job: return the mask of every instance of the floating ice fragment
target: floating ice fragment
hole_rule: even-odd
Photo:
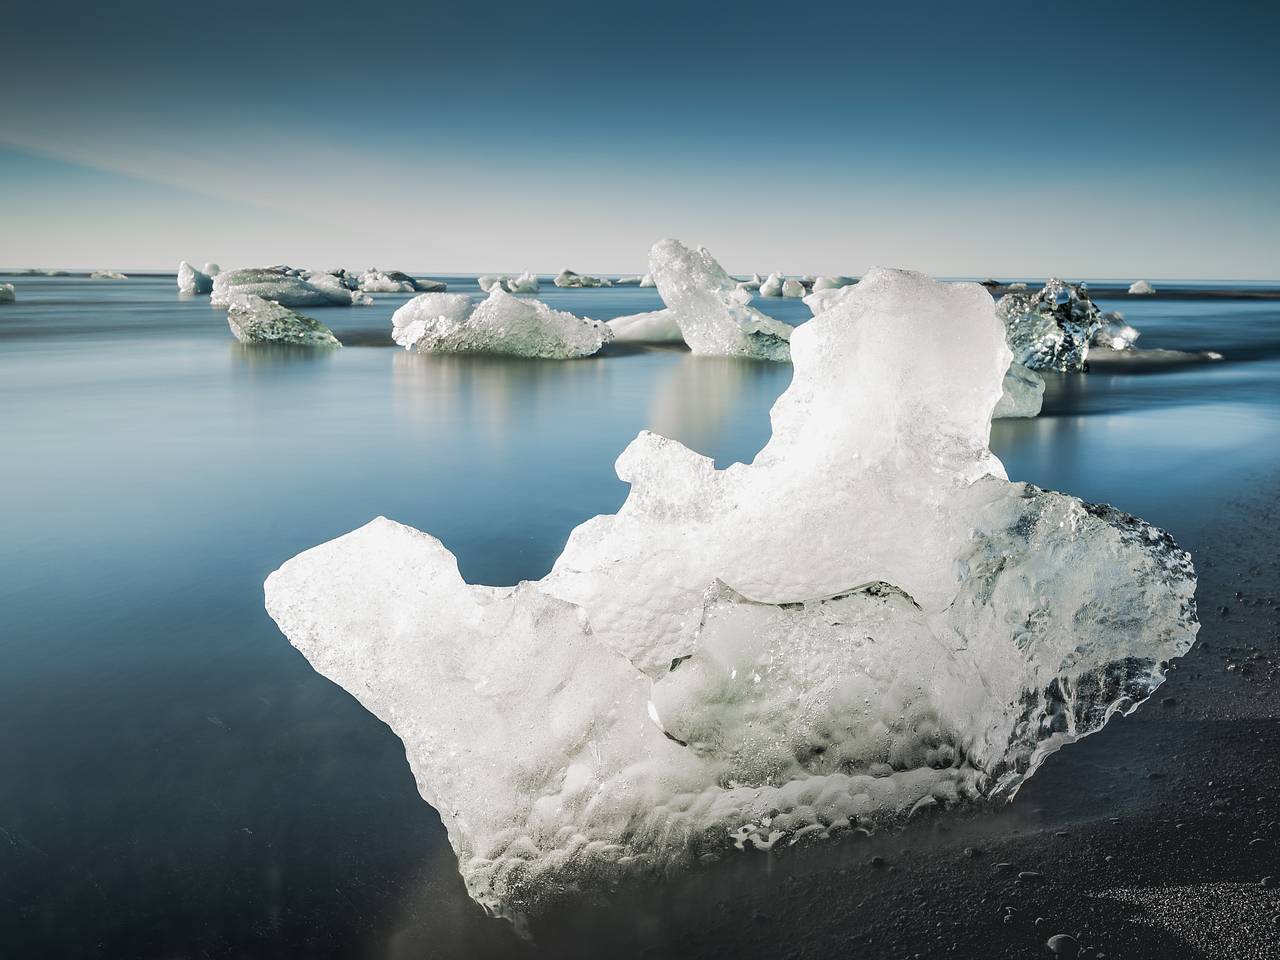
[[[645,273],[640,280],[639,286],[643,288],[651,288],[656,286],[654,279],[650,273]]]
[[[177,273],[177,286],[180,293],[189,294],[202,294],[209,293],[212,289],[212,278],[206,273],[196,270],[184,259],[179,265]]]
[[[421,353],[488,353],[552,359],[569,359],[592,355],[613,338],[613,331],[605,324],[551,308],[540,301],[515,298],[495,283],[484,301],[477,305],[467,295],[431,293],[420,295],[402,306],[392,315],[393,339],[408,350]]]
[[[796,299],[804,297],[808,292],[801,281],[793,279],[788,279],[783,282],[781,293],[783,297]]]
[[[1005,322],[1008,342],[1016,361],[1031,369],[1049,369],[1067,372],[1082,372],[1086,367],[1089,348],[1097,331],[1104,323],[1101,312],[1090,298],[1085,284],[1073,285],[1052,277],[1042,290],[1033,295],[1019,292],[1006,293],[997,304],[997,313]]]
[[[1102,315],[1100,323],[1092,335],[1091,346],[1108,348],[1115,351],[1133,350],[1135,342],[1140,336],[1139,331],[1126,323],[1123,314],[1118,311],[1112,311]]]
[[[249,294],[236,294],[228,303],[228,323],[235,338],[245,344],[277,344],[324,347],[340,347],[340,343],[328,328],[313,319],[297,313],[277,303]]]
[[[611,282],[607,280],[578,274],[573,271],[565,269],[553,279],[556,287],[569,288],[602,287],[611,286]]]
[[[121,272],[110,270],[97,270],[90,273],[90,279],[109,280],[126,280],[129,278]]]
[[[1012,362],[1002,381],[1002,394],[992,414],[993,419],[1006,418],[1029,418],[1037,416],[1041,411],[1045,386],[1045,380],[1035,372],[1016,362]]]
[[[754,273],[751,278],[737,283],[738,289],[746,290],[754,292],[759,290],[764,281],[758,273]]]
[[[781,361],[789,359],[788,341],[793,329],[749,306],[750,293],[741,289],[705,248],[689,249],[674,238],[657,242],[650,250],[650,270],[662,299],[680,327],[684,339],[694,353],[750,357]]]
[[[380,271],[375,269],[367,271],[360,276],[359,287],[362,291],[369,293],[392,293],[413,292],[417,289],[416,284],[410,276],[396,271]]]
[[[651,343],[684,343],[684,338],[674,312],[670,308],[619,317],[607,322],[614,334],[614,339],[618,342]]]
[[[823,290],[840,289],[850,285],[856,281],[848,277],[840,276],[831,277],[827,276],[818,276],[814,280],[811,286],[813,292],[818,292]]]
[[[771,273],[760,285],[758,289],[761,296],[766,297],[778,297],[782,296],[785,281],[779,274]]]
[[[639,286],[644,278],[639,275],[622,276],[612,281],[613,286]]]
[[[773,437],[752,463],[722,469],[678,443],[644,432],[620,456],[616,469],[632,490],[620,512],[581,524],[547,578],[510,587],[468,586],[448,549],[425,533],[382,519],[291,559],[266,580],[266,609],[317,670],[347,689],[401,737],[420,791],[441,815],[471,896],[507,916],[538,908],[549,899],[629,873],[691,865],[724,849],[906,818],[914,810],[984,796],[1010,796],[1048,755],[1141,703],[1163,680],[1164,663],[1188,650],[1197,629],[1191,561],[1166,534],[1129,515],[1007,479],[986,438],[1010,357],[990,296],[978,284],[941,284],[915,273],[874,269],[837,304],[794,332],[794,381],[772,409]]]
[[[212,278],[222,272],[219,264],[211,262],[205,264],[202,272]]]
[[[5,282],[7,283],[0,283],[0,303],[14,303],[16,300],[16,294],[14,284]]]
[[[535,293],[540,291],[540,285],[537,275],[527,271],[516,277],[508,279],[506,284],[510,293]]]
[[[1150,295],[1156,292],[1155,288],[1146,280],[1137,280],[1130,285],[1127,292],[1131,295]]]
[[[356,291],[350,290],[334,275],[328,275],[338,282],[323,280],[317,285],[303,278],[303,271],[284,266],[273,266],[262,268],[249,268],[223,272],[213,279],[211,303],[216,306],[229,306],[233,299],[241,294],[258,296],[287,307],[306,306],[348,305],[368,302],[368,298]]]

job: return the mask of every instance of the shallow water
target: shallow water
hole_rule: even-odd
[[[693,356],[676,349],[615,349],[607,356],[570,362],[409,355],[389,343],[389,314],[407,295],[376,295],[376,307],[314,310],[349,347],[329,353],[242,348],[206,298],[179,298],[170,279],[0,278],[17,283],[19,303],[0,307],[0,414],[4,419],[0,589],[0,941],[53,955],[392,954],[400,932],[485,952],[513,946],[512,932],[467,901],[437,816],[418,796],[398,740],[340,689],[317,676],[262,611],[262,579],[293,554],[383,514],[432,533],[456,553],[467,580],[502,585],[545,574],[574,524],[621,504],[627,489],[611,471],[618,452],[644,427],[675,437],[724,464],[751,458],[768,437],[768,407],[790,381],[790,366]],[[1224,353],[1222,363],[1053,378],[1041,419],[996,422],[991,441],[1012,477],[1118,505],[1192,543],[1224,499],[1280,465],[1280,300],[1101,298],[1142,331],[1141,346]],[[661,306],[653,289],[554,290],[539,295],[553,306],[602,319]],[[808,318],[803,303],[770,299],[760,306],[792,324]],[[476,291],[474,283],[451,279],[450,290]]]

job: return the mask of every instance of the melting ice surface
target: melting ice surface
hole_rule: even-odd
[[[768,846],[900,818],[919,808],[1012,794],[1050,753],[1136,706],[1163,681],[1163,662],[1187,651],[1197,630],[1191,560],[1163,532],[1116,510],[1008,480],[986,441],[1010,357],[990,296],[977,284],[941,284],[919,274],[877,269],[791,337],[794,380],[772,409],[773,437],[752,462],[723,469],[678,443],[645,431],[623,451],[616,468],[632,491],[617,515],[596,517],[576,529],[548,577],[513,587],[473,586],[462,581],[454,556],[432,536],[383,518],[289,560],[266,580],[266,609],[318,671],[343,686],[401,737],[421,794],[440,812],[471,896],[495,912],[519,915],[566,891],[622,874],[670,869],[746,845]]]

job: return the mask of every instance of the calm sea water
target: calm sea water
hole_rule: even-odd
[[[456,554],[469,581],[503,585],[545,574],[575,524],[619,506],[627,491],[611,469],[618,452],[644,427],[675,437],[724,464],[749,460],[768,437],[768,408],[790,381],[790,366],[691,356],[677,349],[635,349],[575,362],[410,356],[389,343],[389,314],[408,296],[376,296],[377,306],[314,311],[349,347],[314,353],[242,348],[206,298],[180,299],[171,279],[4,278],[17,282],[19,303],[0,307],[0,505],[0,942],[15,956],[422,956],[413,945],[434,944],[432,955],[498,954],[523,949],[508,926],[486,918],[466,897],[437,815],[418,797],[398,739],[292,650],[262,609],[262,579],[285,559],[382,514],[438,535]],[[1148,347],[1221,351],[1224,362],[1141,373],[1101,373],[1051,380],[1043,417],[995,424],[992,442],[1011,476],[1117,505],[1163,526],[1192,547],[1221,504],[1280,465],[1280,301],[1126,298],[1101,305],[1123,310]],[[546,288],[542,300],[601,320],[662,305],[652,289],[557,290]],[[761,308],[792,323],[809,317],[801,302],[769,300]],[[449,289],[476,293],[474,281],[452,280]]]

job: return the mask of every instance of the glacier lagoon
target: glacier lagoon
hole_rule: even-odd
[[[242,347],[229,339],[224,312],[175,296],[172,280],[134,276],[126,283],[74,277],[19,278],[20,299],[0,316],[0,385],[9,451],[4,525],[5,747],[25,777],[0,788],[8,899],[50,903],[56,917],[20,917],[12,929],[63,947],[91,940],[157,950],[189,941],[195,923],[218,950],[271,942],[353,944],[371,953],[394,936],[446,941],[484,953],[523,949],[468,902],[437,817],[417,796],[399,741],[290,649],[261,610],[260,582],[281,560],[383,514],[438,536],[456,553],[467,581],[504,585],[545,575],[571,528],[594,514],[615,512],[627,491],[611,471],[616,454],[643,428],[673,437],[724,465],[750,459],[768,438],[768,408],[791,380],[791,367],[727,358],[701,358],[673,348],[628,349],[565,364],[495,358],[412,356],[390,345],[390,312],[410,295],[375,295],[375,308],[327,308],[322,319],[350,349],[316,354]],[[1275,300],[1096,297],[1143,331],[1143,346],[1222,352],[1222,364],[1051,377],[1041,419],[994,425],[991,444],[1011,477],[1114,505],[1167,529],[1192,553],[1212,532],[1214,512],[1278,465],[1280,334]],[[565,289],[544,282],[540,300],[598,321],[661,307],[653,289]],[[756,308],[794,325],[810,315],[799,301],[769,298]],[[1081,744],[1055,757],[1031,783],[1070,765]],[[451,291],[479,293],[473,282],[448,277]],[[1105,731],[1079,762],[1109,747]]]

